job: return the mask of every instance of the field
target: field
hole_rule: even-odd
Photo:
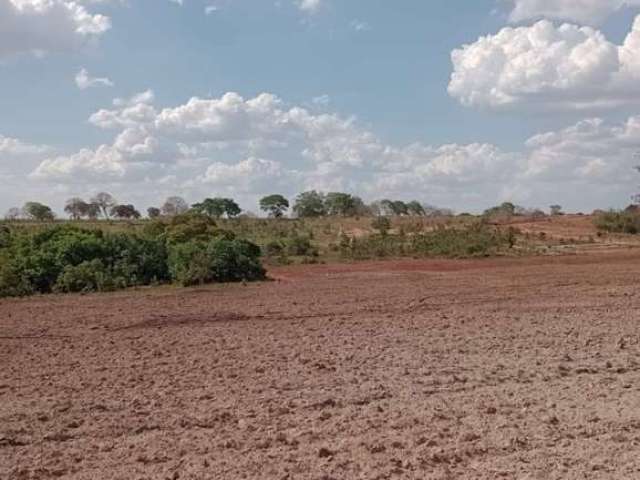
[[[640,477],[640,335],[638,331],[640,251],[596,238],[570,255],[464,260],[406,260],[344,264],[274,266],[268,271],[273,281],[253,284],[217,285],[189,289],[149,288],[106,294],[51,296],[0,300],[0,479],[228,479],[295,480],[400,479],[628,479]],[[546,229],[546,239],[586,238],[594,234],[581,218]],[[538,224],[523,223],[518,228],[539,238]]]

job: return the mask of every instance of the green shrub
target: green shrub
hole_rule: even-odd
[[[261,253],[260,248],[254,244],[247,241],[238,239],[230,240],[222,238],[206,242],[195,241],[178,244],[171,247],[169,258],[169,269],[172,278],[176,283],[185,286],[215,282],[251,281],[264,279],[266,273],[259,260]]]
[[[0,258],[0,297],[15,297],[31,295],[35,293],[32,285],[24,272],[11,262],[6,259]]]
[[[635,211],[617,211],[611,210],[611,211],[600,213],[594,220],[594,224],[599,230],[611,233],[617,233],[636,234],[640,233],[640,214]]]
[[[53,288],[54,291],[63,293],[103,291],[110,286],[109,277],[101,260],[96,259],[83,262],[78,265],[67,265],[57,280]]]
[[[4,225],[0,225],[0,249],[6,248],[10,246],[12,238],[12,234],[11,230],[8,226]]]
[[[317,256],[318,254],[317,249],[312,245],[310,237],[298,235],[299,234],[295,233],[285,240],[285,247],[287,255],[296,256]]]
[[[246,241],[235,239],[233,234],[219,229],[208,219],[192,216],[187,219],[182,219],[166,227],[147,229],[141,234],[127,232],[105,233],[100,230],[88,230],[68,225],[10,234],[9,241],[4,241],[0,250],[0,296],[18,296],[36,293],[100,291],[160,283],[172,280],[184,285],[216,281],[217,282],[264,279],[265,272],[260,263],[260,248]]]
[[[236,236],[231,232],[219,228],[214,220],[210,217],[199,213],[190,212],[185,214],[175,216],[171,218],[170,223],[166,226],[165,231],[167,242],[172,245],[196,240],[205,242],[215,238],[221,238],[232,239]]]

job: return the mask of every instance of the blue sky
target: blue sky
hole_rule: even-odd
[[[255,210],[256,199],[277,187],[290,196],[307,188],[348,190],[370,200],[391,195],[475,212],[504,199],[539,208],[557,202],[575,210],[624,206],[634,191],[633,152],[640,149],[640,131],[636,129],[640,72],[640,42],[626,42],[638,10],[632,2],[591,0],[577,13],[568,0],[476,0],[472,2],[429,1],[337,0],[310,1],[311,8],[294,0],[267,1],[247,0],[184,0],[183,5],[167,0],[81,2],[84,16],[69,10],[67,0],[52,0],[60,9],[28,10],[29,0],[0,0],[0,52],[0,178],[6,186],[0,193],[0,211],[34,198],[49,202],[60,212],[66,198],[107,190],[143,209],[177,193],[192,201],[215,194],[234,195],[246,208]],[[256,113],[249,101],[265,92],[278,100]],[[125,109],[136,106],[154,110],[142,120],[129,118]],[[107,125],[91,116],[103,109],[119,119]],[[229,91],[242,95],[242,102],[219,103]],[[202,101],[194,112],[181,111],[194,96]],[[84,68],[90,83],[81,87],[75,76]],[[169,126],[160,117],[164,109],[178,119]],[[147,90],[154,94],[140,103],[132,97]],[[454,50],[462,52],[459,65],[451,61]],[[128,144],[115,140],[125,132]],[[206,15],[206,6],[217,7]]]

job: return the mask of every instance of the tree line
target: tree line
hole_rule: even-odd
[[[259,209],[271,218],[282,218],[290,214],[298,218],[313,218],[329,216],[353,217],[360,216],[421,216],[454,214],[449,210],[436,208],[425,205],[415,200],[407,202],[399,200],[383,199],[366,204],[360,197],[342,192],[332,192],[326,193],[313,190],[298,194],[292,206],[287,198],[280,194],[272,194],[259,199]],[[142,214],[134,205],[127,203],[119,203],[114,196],[106,192],[100,192],[87,201],[79,197],[70,198],[65,204],[64,211],[71,220],[96,220],[100,219],[133,220],[141,218]],[[199,213],[214,218],[236,218],[244,212],[235,200],[221,197],[207,198],[202,201],[191,205],[181,196],[171,196],[159,207],[149,207],[146,212],[147,218],[171,217],[189,212]],[[49,205],[34,201],[28,202],[21,208],[11,208],[4,217],[8,220],[24,219],[38,221],[52,221],[57,217]]]

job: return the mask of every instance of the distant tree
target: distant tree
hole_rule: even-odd
[[[260,209],[265,212],[267,212],[270,217],[275,218],[280,218],[284,216],[285,212],[289,209],[290,205],[288,200],[283,196],[279,194],[275,194],[263,197],[260,201]]]
[[[395,216],[404,216],[409,214],[408,206],[405,202],[401,201],[397,200],[399,201],[393,201],[391,205],[392,210]]]
[[[485,210],[484,215],[487,216],[514,216],[516,212],[517,207],[513,203],[509,202],[505,202],[500,205],[493,207],[489,209]]]
[[[161,213],[162,213],[160,209],[156,207],[149,207],[147,210],[147,214],[150,219],[155,219],[159,217],[160,217]]]
[[[64,210],[69,215],[72,220],[78,220],[88,215],[89,205],[82,198],[75,197],[67,200]]]
[[[562,208],[562,206],[558,205],[551,205],[550,208],[550,213],[552,216],[556,216],[563,215]]]
[[[402,216],[409,215],[409,211],[408,206],[405,202],[397,200],[384,199],[379,202],[380,208],[380,213],[384,216]]]
[[[378,231],[382,236],[386,236],[391,227],[391,223],[388,217],[378,216],[372,220],[371,224],[372,228]]]
[[[141,217],[141,215],[137,209],[131,204],[124,204],[122,205],[117,205],[112,207],[110,211],[111,215],[116,218],[123,219],[137,219]]]
[[[114,197],[110,194],[106,192],[101,192],[91,198],[91,203],[96,204],[100,209],[105,219],[109,219],[109,212],[111,208],[117,204],[117,202]]]
[[[225,198],[208,198],[199,203],[192,205],[192,208],[195,212],[216,218],[220,218],[226,215],[229,218],[237,217],[242,211],[238,204],[233,199]]]
[[[409,214],[409,215],[416,216],[425,216],[426,214],[425,208],[423,206],[420,202],[414,200],[408,203],[407,204],[407,210]]]
[[[52,221],[55,219],[55,215],[50,207],[45,205],[38,202],[28,202],[23,206],[23,211],[26,217],[33,220],[40,221]]]
[[[4,218],[7,220],[15,220],[19,219],[22,215],[22,213],[21,209],[16,207],[11,207],[6,213]]]
[[[87,208],[85,213],[87,218],[91,220],[95,220],[99,217],[101,212],[101,208],[97,203],[91,202],[87,204]]]
[[[187,202],[181,197],[177,196],[173,196],[168,198],[162,206],[161,209],[162,214],[166,216],[173,216],[182,214],[186,212],[189,208]]]
[[[326,215],[325,203],[323,194],[314,190],[301,193],[296,197],[296,201],[293,208],[294,213],[300,218],[313,217],[320,217]]]
[[[367,205],[365,203],[361,198],[357,196],[353,196],[353,210],[352,214],[355,216],[371,216],[372,214],[370,207]]]
[[[326,195],[324,199],[325,210],[328,215],[345,217],[354,215],[355,213],[356,202],[353,196],[349,194],[340,192],[331,192]]]

